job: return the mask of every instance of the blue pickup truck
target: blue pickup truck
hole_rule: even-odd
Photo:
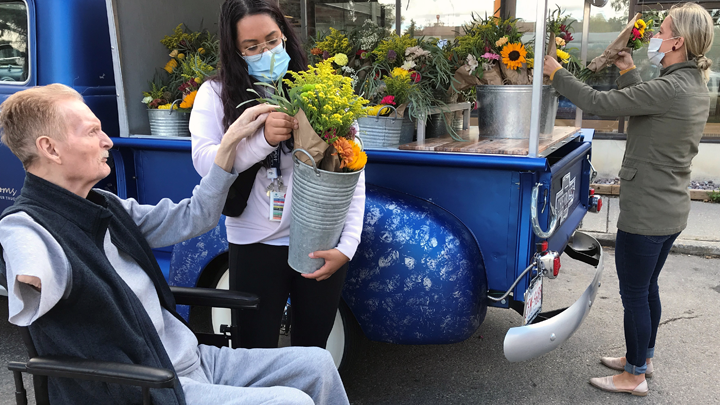
[[[335,324],[328,346],[338,365],[347,365],[362,334],[372,341],[406,344],[434,344],[460,342],[470,337],[484,321],[488,306],[516,310],[521,316],[505,338],[505,354],[509,361],[527,360],[553,350],[572,335],[587,315],[596,293],[603,268],[603,251],[595,239],[576,231],[587,212],[598,208],[589,186],[593,171],[590,161],[592,131],[575,129],[536,156],[407,150],[388,148],[367,150],[369,162],[366,168],[367,200],[361,244],[350,266]],[[188,197],[200,178],[192,166],[189,138],[151,137],[145,107],[139,99],[151,73],[167,59],[159,40],[180,22],[215,30],[221,0],[121,0],[4,0],[0,2],[0,43],[10,44],[14,50],[11,70],[21,70],[0,80],[0,99],[28,87],[58,82],[74,87],[102,122],[115,145],[111,151],[112,174],[97,185],[124,198],[136,198],[140,203],[154,204],[164,197],[176,201]],[[227,285],[228,257],[223,218],[215,229],[195,239],[154,251],[171,285],[213,287]],[[564,310],[542,312],[542,284],[558,277],[560,255],[564,254],[596,268],[591,284],[575,304]],[[23,186],[24,172],[21,165],[5,146],[0,146],[0,211],[11,205]],[[224,311],[180,307],[182,314],[199,327],[218,328],[230,318]]]

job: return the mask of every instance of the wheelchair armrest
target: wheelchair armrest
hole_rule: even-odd
[[[191,288],[171,286],[170,288],[178,305],[190,305],[205,306],[235,309],[258,309],[259,299],[255,294],[225,290],[206,288]]]
[[[134,364],[101,361],[63,356],[33,357],[25,363],[17,362],[10,362],[7,367],[12,371],[26,372],[30,374],[52,377],[70,378],[84,380],[88,380],[150,388],[171,388],[175,386],[176,381],[174,372],[170,370]]]

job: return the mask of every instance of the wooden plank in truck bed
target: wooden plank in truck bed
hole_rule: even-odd
[[[455,141],[449,136],[438,138],[427,139],[422,143],[415,142],[398,146],[400,150],[412,150],[465,153],[490,154],[521,155],[527,155],[528,151],[528,139],[517,139],[495,138],[472,136],[470,131],[461,131],[460,135],[470,140],[465,142]],[[549,136],[540,138],[539,153],[549,152],[561,145],[567,140],[576,137],[581,128],[573,127],[555,127],[552,134]]]

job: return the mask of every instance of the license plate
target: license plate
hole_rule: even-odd
[[[543,277],[538,277],[532,281],[528,289],[525,293],[525,304],[523,325],[526,325],[533,321],[537,315],[542,311],[542,295]]]

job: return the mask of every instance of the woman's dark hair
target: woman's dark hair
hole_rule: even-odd
[[[288,70],[299,71],[306,70],[308,62],[300,40],[274,0],[226,0],[222,5],[219,24],[219,60],[220,68],[214,80],[218,80],[222,85],[222,90],[220,95],[224,112],[223,125],[225,130],[248,108],[258,103],[253,101],[236,109],[239,104],[258,97],[246,90],[250,88],[259,89],[252,84],[257,80],[248,75],[248,66],[236,47],[237,33],[237,23],[246,16],[264,14],[274,19],[287,39],[286,44],[286,50],[290,58]]]

